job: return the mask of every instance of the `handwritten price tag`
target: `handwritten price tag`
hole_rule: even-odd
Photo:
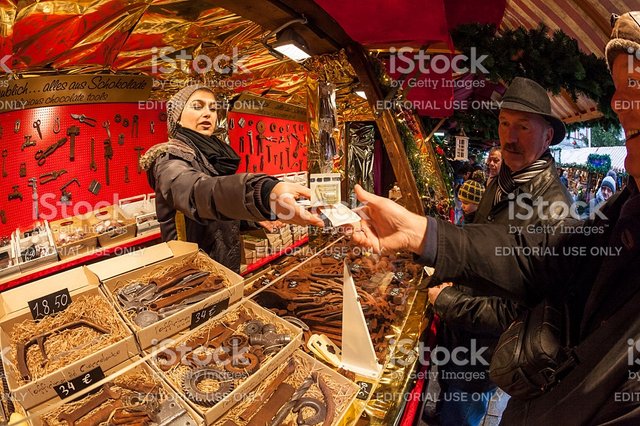
[[[96,368],[71,380],[53,387],[55,391],[61,399],[66,398],[85,389],[94,383],[106,378],[100,366]]]
[[[72,300],[67,288],[61,290],[27,302],[34,320],[39,320],[47,316],[63,311],[71,304]]]
[[[192,313],[190,329],[193,329],[206,322],[211,318],[216,316],[228,308],[229,304],[229,299],[227,298],[215,304]]]

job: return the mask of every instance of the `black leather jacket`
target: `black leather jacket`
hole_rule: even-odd
[[[449,385],[468,392],[483,392],[495,388],[488,375],[489,365],[482,362],[490,362],[497,340],[502,333],[525,307],[507,299],[493,296],[487,297],[488,293],[475,290],[463,280],[458,280],[455,286],[446,288],[439,295],[434,306],[436,312],[442,320],[442,325],[438,331],[439,335],[438,343],[449,350],[450,355],[457,347],[466,349],[463,357],[459,349],[458,358],[465,358],[464,365],[452,362],[439,366],[441,381],[445,386]],[[555,202],[561,202],[567,206],[571,205],[572,200],[565,186],[560,182],[553,160],[548,167],[528,182],[515,190],[513,200],[505,199],[493,207],[492,203],[497,187],[497,179],[492,181],[486,191],[475,214],[474,224],[492,223],[496,224],[511,225],[509,232],[529,231],[557,225],[563,217],[553,216],[550,207]],[[480,357],[472,357],[473,347],[482,352]],[[495,254],[487,252],[487,257]]]
[[[596,330],[621,314],[622,308],[640,288],[640,195],[635,184],[631,181],[627,188],[610,199],[601,211],[605,217],[568,225],[581,227],[581,231],[567,231],[550,234],[509,235],[501,226],[471,225],[462,229],[437,219],[437,255],[433,266],[436,272],[433,279],[443,281],[473,278],[474,285],[487,291],[498,290],[527,305],[534,305],[545,297],[565,299],[569,306],[570,322],[578,337],[573,343],[582,342]],[[502,424],[511,425],[635,425],[640,424],[640,382],[637,378],[640,364],[639,346],[640,316],[632,310],[624,325],[608,335],[590,354],[591,358],[582,359],[559,384],[541,396],[525,401],[511,399],[502,417]],[[540,249],[536,251],[517,250],[510,256],[494,256],[494,250],[499,247]],[[584,254],[565,249],[585,248]]]

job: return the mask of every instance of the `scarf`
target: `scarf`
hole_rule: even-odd
[[[240,163],[240,158],[230,146],[224,143],[217,136],[207,136],[195,131],[178,125],[175,136],[178,139],[198,149],[203,154],[214,169],[221,175],[230,175],[236,172]]]
[[[526,168],[513,173],[503,161],[497,180],[498,185],[493,202],[494,206],[500,202],[506,195],[514,192],[518,186],[528,182],[548,167],[548,166],[553,160],[553,158],[548,150],[539,158]]]

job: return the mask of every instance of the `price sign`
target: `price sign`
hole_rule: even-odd
[[[360,388],[360,389],[357,395],[357,399],[363,400],[367,400],[368,399],[372,389],[373,385],[372,383],[361,381],[357,381],[356,383]]]
[[[229,307],[229,299],[227,298],[213,305],[204,308],[199,310],[192,313],[190,329],[193,329],[219,314]]]
[[[96,367],[96,368],[71,380],[54,386],[54,390],[58,395],[62,399],[66,398],[87,388],[93,384],[105,378],[105,375],[100,367]]]
[[[71,304],[72,300],[67,288],[61,290],[27,302],[34,320],[39,320],[47,316],[63,311]]]

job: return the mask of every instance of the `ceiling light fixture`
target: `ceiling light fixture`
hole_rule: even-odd
[[[305,24],[309,21],[304,17],[292,20],[282,25],[265,36],[262,40],[262,44],[275,56],[280,60],[285,56],[296,62],[300,62],[306,60],[311,56],[308,52],[308,48],[303,38],[291,28],[286,28],[297,23]],[[276,41],[271,45],[266,42],[272,35],[276,34]]]

